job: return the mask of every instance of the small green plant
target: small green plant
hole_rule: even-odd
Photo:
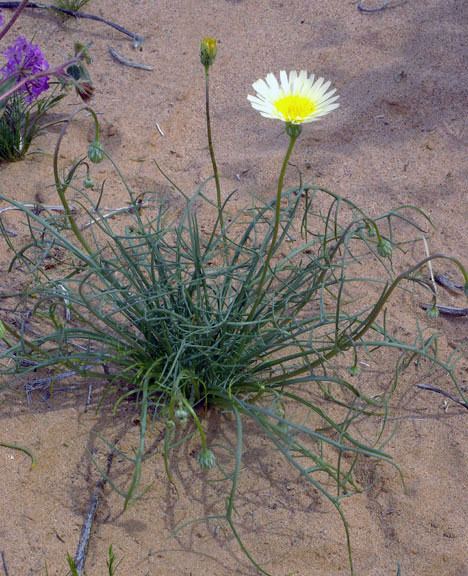
[[[60,94],[53,94],[30,103],[27,102],[22,94],[15,94],[9,99],[8,103],[0,117],[0,161],[14,161],[22,159],[29,151],[32,141],[44,131],[51,126],[51,123],[44,123],[45,115],[66,95],[62,93]]]
[[[171,481],[170,450],[197,435],[200,443],[199,464],[207,472],[218,465],[216,449],[205,431],[204,418],[209,409],[223,411],[237,441],[229,472],[224,464],[218,468],[230,483],[224,518],[242,549],[260,573],[269,574],[248,551],[234,521],[234,508],[243,459],[245,421],[252,423],[302,479],[333,504],[344,524],[351,574],[353,569],[349,532],[341,501],[360,489],[352,474],[360,458],[370,457],[393,463],[382,449],[388,405],[400,377],[415,357],[444,369],[456,385],[454,361],[438,359],[436,338],[417,332],[412,340],[402,342],[390,329],[384,306],[404,282],[431,288],[419,272],[429,258],[395,273],[391,259],[396,250],[402,254],[409,239],[400,240],[396,233],[399,224],[422,230],[415,218],[425,218],[419,209],[406,207],[372,218],[352,202],[319,186],[302,182],[284,190],[284,175],[303,124],[337,107],[322,78],[315,83],[304,74],[281,75],[282,93],[273,75],[253,85],[259,95],[250,99],[264,115],[285,120],[289,144],[280,170],[276,198],[225,218],[230,198],[223,199],[215,158],[209,111],[209,72],[216,55],[214,40],[203,40],[201,58],[205,69],[207,131],[216,189],[216,203],[204,192],[211,179],[190,196],[172,184],[185,198],[177,215],[162,202],[146,203],[132,190],[100,144],[97,114],[85,107],[95,123],[95,138],[86,155],[64,172],[59,167],[60,148],[67,129],[65,125],[54,153],[55,185],[65,213],[65,223],[0,195],[23,214],[31,236],[28,244],[18,248],[5,236],[15,253],[9,269],[21,266],[32,279],[26,290],[8,296],[21,299],[28,309],[28,325],[16,326],[5,317],[0,360],[4,374],[70,370],[105,381],[108,394],[115,394],[114,412],[127,403],[139,412],[140,437],[134,454],[126,456],[133,463],[133,476],[127,486],[112,485],[122,495],[126,506],[141,494],[140,477],[146,454],[146,430],[155,420],[164,426],[163,458]],[[129,208],[125,222],[113,220],[100,208],[104,187],[97,196],[79,181],[81,173],[89,179],[89,161],[99,162],[106,158],[112,163],[128,194]],[[383,351],[399,353],[388,382],[366,391],[357,369],[360,356],[378,364]],[[375,438],[364,441],[355,425],[364,418],[377,419]],[[197,210],[212,211],[216,218],[207,235],[200,229]],[[47,268],[51,254],[59,252],[67,265],[60,273]],[[468,286],[468,275],[458,259],[447,257],[460,271]],[[78,207],[86,219],[85,223],[76,216]]]
[[[115,553],[114,555],[112,544],[108,550],[106,564],[108,572],[108,576],[115,576],[118,566],[120,562],[116,562]],[[86,576],[85,572],[81,575],[78,570],[75,562],[73,558],[69,555],[67,555],[67,560],[69,567],[70,571],[67,576]]]
[[[56,6],[65,10],[69,10],[74,12],[78,12],[82,8],[90,2],[90,0],[55,0],[55,6]]]

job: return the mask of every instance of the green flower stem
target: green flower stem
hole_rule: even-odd
[[[276,197],[275,212],[275,222],[273,232],[269,249],[262,269],[255,302],[251,310],[247,321],[251,321],[262,298],[262,291],[264,287],[266,276],[269,268],[270,262],[275,250],[279,231],[281,216],[281,199],[285,174],[290,158],[296,142],[300,134],[300,130],[299,130],[289,133],[290,140],[289,145],[284,158],[279,177]]]
[[[184,406],[185,406],[192,417],[199,434],[201,446],[202,450],[207,450],[207,441],[206,434],[204,430],[198,417],[193,408],[187,399],[183,397],[179,398]]]
[[[80,243],[89,255],[93,255],[93,250],[86,241],[73,216],[72,211],[68,202],[65,194],[74,173],[83,160],[78,161],[72,168],[64,181],[61,180],[59,172],[58,159],[61,143],[66,133],[69,124],[77,114],[84,110],[90,113],[94,120],[95,132],[95,141],[99,141],[100,133],[99,121],[95,112],[89,106],[78,110],[70,117],[64,126],[57,141],[54,153],[53,163],[55,186],[61,202],[64,208],[66,217],[71,227],[73,232]]]
[[[225,243],[225,233],[223,212],[219,174],[214,151],[211,127],[211,121],[209,99],[209,66],[205,66],[205,92],[206,114],[207,134],[208,144],[213,170],[216,188],[216,195],[218,214],[217,223],[216,221],[215,230],[219,222],[221,228],[222,235]]]

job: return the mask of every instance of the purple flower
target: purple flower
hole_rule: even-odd
[[[4,18],[0,10],[0,27],[2,27],[4,22]]]
[[[49,65],[38,45],[31,44],[24,36],[19,36],[14,43],[5,50],[3,54],[7,60],[5,65],[0,71],[4,75],[4,79],[10,77],[14,77],[18,82],[35,74],[48,70]],[[49,77],[46,76],[28,81],[20,90],[26,94],[26,99],[29,103],[37,99],[41,93],[49,88]]]

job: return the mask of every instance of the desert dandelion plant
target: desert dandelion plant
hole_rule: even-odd
[[[282,120],[287,123],[299,125],[305,123],[309,123],[317,120],[340,106],[337,102],[339,96],[335,95],[336,89],[329,90],[331,83],[330,81],[325,82],[323,78],[315,79],[314,74],[309,75],[304,69],[299,72],[293,70],[289,74],[289,78],[285,71],[281,71],[279,83],[274,73],[269,73],[266,78],[257,80],[253,85],[256,95],[249,95],[248,99],[253,107],[264,117]]]
[[[280,74],[279,82],[273,73],[267,74],[266,78],[258,80],[252,85],[256,92],[256,96],[248,95],[248,99],[256,110],[264,117],[283,120],[286,124],[286,132],[290,138],[288,147],[282,165],[278,183],[275,207],[275,222],[270,245],[261,273],[255,303],[249,316],[249,321],[253,318],[262,297],[262,292],[279,233],[281,216],[281,200],[286,169],[296,142],[302,131],[302,124],[312,122],[325,115],[339,106],[335,89],[329,90],[331,82],[319,77],[316,81],[313,73],[309,77],[307,71],[291,71],[288,76],[284,69]]]

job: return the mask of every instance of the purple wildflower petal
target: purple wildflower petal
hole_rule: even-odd
[[[38,45],[31,44],[24,36],[19,36],[14,43],[5,50],[3,54],[7,60],[5,65],[0,71],[4,75],[4,79],[10,77],[14,77],[18,82],[35,74],[45,71],[49,69],[49,65]],[[40,94],[49,88],[49,77],[45,76],[27,82],[20,90],[26,94],[26,99],[29,103],[37,99]]]

